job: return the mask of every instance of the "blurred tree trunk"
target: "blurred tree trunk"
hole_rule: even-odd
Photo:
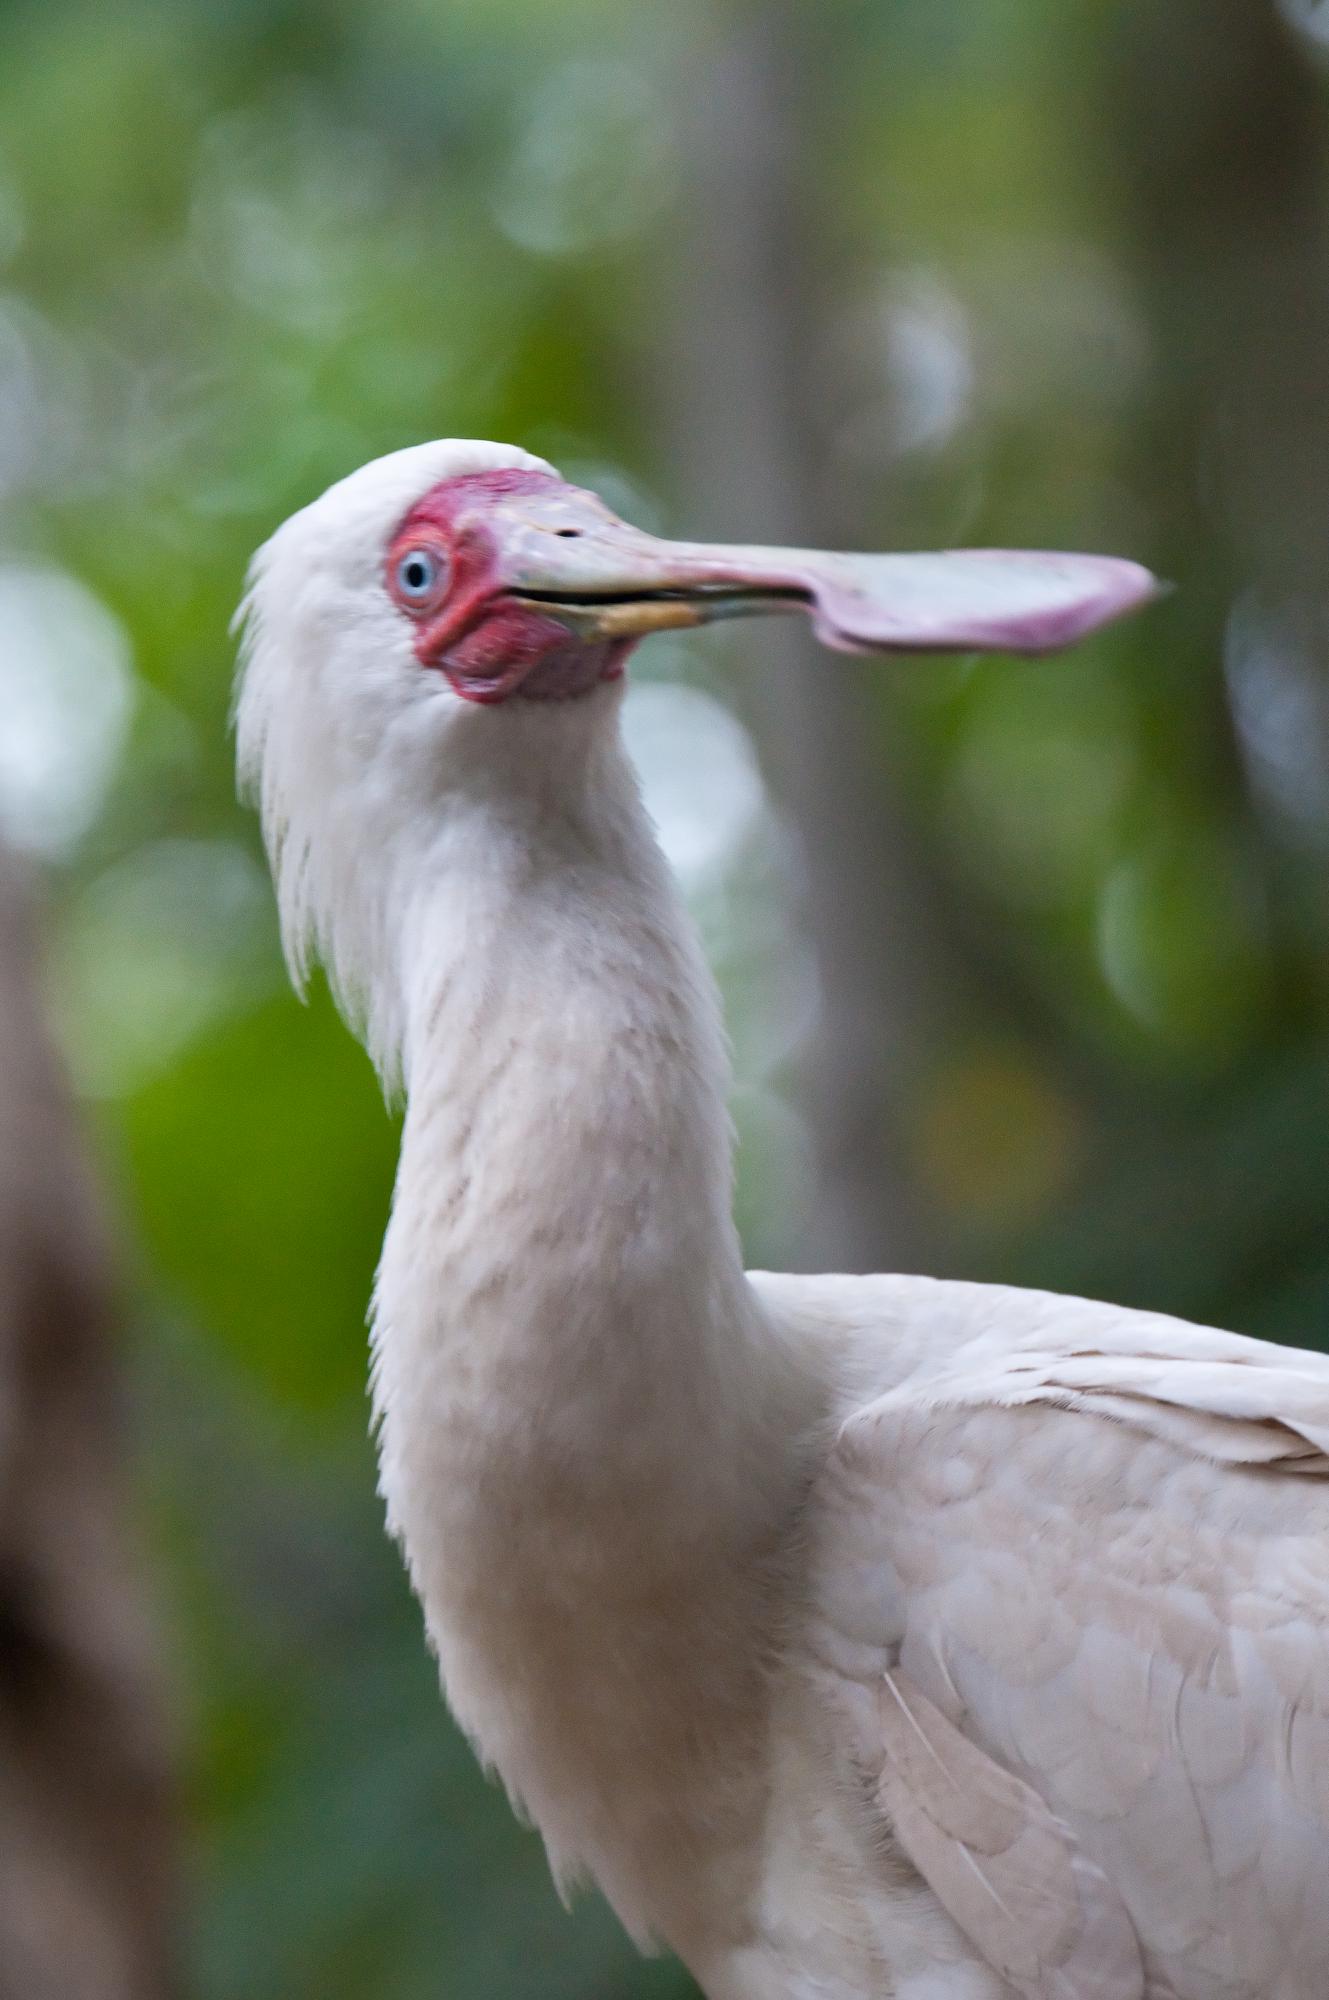
[[[1109,190],[1123,205],[1123,253],[1135,260],[1153,348],[1153,393],[1142,415],[1131,478],[1157,517],[1157,566],[1182,580],[1168,655],[1156,664],[1180,698],[1187,738],[1204,745],[1228,783],[1234,820],[1259,818],[1259,835],[1243,842],[1248,867],[1259,871],[1283,982],[1263,1063],[1235,1079],[1238,1089],[1164,1118],[1143,1092],[1116,1140],[1114,1184],[1101,1186],[1041,1276],[1056,1287],[1111,1295],[1277,1338],[1323,1345],[1325,1063],[1322,1032],[1329,1000],[1322,857],[1329,845],[1329,571],[1329,235],[1323,86],[1274,0],[1135,0],[1102,14],[1100,61],[1085,64],[1086,115],[1108,120],[1103,153]],[[1220,672],[1225,659],[1230,710],[1224,713]]]
[[[663,408],[688,534],[726,539],[846,546],[863,536],[862,510],[831,479],[826,444],[833,390],[826,373],[832,339],[824,301],[845,291],[827,284],[825,234],[815,238],[803,204],[814,197],[811,80],[834,78],[835,22],[788,0],[744,1],[698,15],[685,9],[676,83],[684,185],[665,264],[672,289],[661,314]],[[793,1247],[795,1261],[853,1269],[925,1269],[939,1237],[901,1143],[908,1086],[927,1040],[938,947],[919,855],[880,755],[873,692],[860,667],[819,654],[800,620],[765,623],[750,644],[757,661],[743,689],[774,788],[801,847],[803,918],[815,952],[820,1004],[804,1082],[816,1172],[812,1239]]]
[[[117,1390],[107,1245],[79,1135],[38,1016],[30,923],[12,864],[0,854],[0,1995],[3,2000],[158,2000],[175,1989],[171,1970],[173,1803],[161,1694],[121,1521]]]
[[[1214,621],[1226,615],[1234,589],[1253,588],[1245,660],[1228,651],[1240,747],[1249,760],[1254,737],[1281,753],[1292,809],[1329,821],[1329,625],[1324,582],[1329,526],[1329,231],[1323,91],[1302,46],[1271,0],[1135,0],[1112,17],[1110,73],[1115,77],[1113,151],[1130,198],[1128,222],[1144,275],[1157,353],[1159,393],[1139,472],[1158,504],[1181,507],[1163,526],[1181,567],[1213,537],[1214,513],[1229,557],[1227,574],[1197,581],[1213,590]],[[1279,744],[1269,744],[1280,714],[1285,724]]]

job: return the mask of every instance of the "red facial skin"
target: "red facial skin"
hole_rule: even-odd
[[[520,692],[531,698],[557,699],[589,691],[600,680],[620,676],[633,640],[591,646],[573,637],[566,625],[527,606],[505,600],[500,553],[485,528],[485,503],[516,494],[545,492],[563,482],[544,472],[514,468],[463,475],[438,483],[410,510],[390,543],[386,558],[386,586],[393,601],[418,628],[413,650],[423,666],[444,672],[456,693],[468,701],[493,706]],[[403,556],[413,549],[428,549],[440,563],[439,581],[430,599],[408,600],[397,586],[397,568]]]

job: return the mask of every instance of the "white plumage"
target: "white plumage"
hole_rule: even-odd
[[[636,1936],[668,1942],[720,2000],[1320,2000],[1329,1987],[1329,1361],[1164,1318],[1035,1293],[914,1278],[745,1276],[731,1217],[726,1051],[713,986],[642,809],[618,735],[619,662],[603,636],[720,612],[718,554],[661,555],[566,489],[477,487],[473,513],[435,510],[428,605],[413,609],[414,508],[467,475],[547,467],[508,447],[440,442],[368,466],[286,524],[255,560],[238,715],[242,771],[260,800],[294,969],[320,956],[382,1071],[408,1092],[400,1168],[374,1306],[374,1374],[383,1488],[459,1720],[541,1830],[560,1881],[592,1875]],[[740,551],[724,551],[725,608],[784,609],[811,596],[832,644],[908,643],[844,619],[813,558],[754,562],[762,603],[735,603]],[[472,637],[502,600],[564,635],[513,684],[495,650],[461,652],[448,608],[484,557]],[[1144,595],[1141,573],[1071,561],[1084,626]],[[932,592],[930,644],[992,607],[939,607]],[[642,569],[639,610],[606,563],[616,545]],[[595,574],[557,569],[576,539]],[[1020,600],[1031,647],[1054,636]],[[991,643],[1011,643],[1013,614],[999,606]],[[1001,574],[955,570],[971,596]],[[548,589],[530,551],[550,542]]]

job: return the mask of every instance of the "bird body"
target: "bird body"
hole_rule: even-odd
[[[716,2000],[1313,2000],[1329,1975],[1329,1904],[1318,1892],[1329,1834],[1329,1361],[1159,1317],[1041,1294],[916,1278],[745,1275],[732,1218],[725,1039],[711,976],[641,804],[619,733],[623,629],[637,614],[624,590],[535,581],[528,555],[498,614],[453,621],[450,606],[499,547],[492,520],[519,506],[523,535],[599,534],[569,501],[546,516],[545,468],[506,447],[442,444],[377,462],[286,525],[257,559],[238,719],[242,765],[262,804],[293,965],[319,954],[384,1073],[407,1090],[401,1161],[373,1309],[373,1380],[387,1516],[401,1540],[455,1714],[544,1839],[560,1883],[593,1877],[636,1937],[676,1949]],[[680,621],[694,600],[651,590],[639,617]],[[457,491],[452,481],[534,470],[533,487]],[[711,592],[714,560],[682,544],[696,592]]]

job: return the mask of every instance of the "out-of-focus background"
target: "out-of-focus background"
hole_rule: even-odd
[[[561,1913],[533,1836],[518,1829],[451,1729],[373,1489],[362,1322],[393,1170],[394,1126],[321,988],[303,1011],[287,989],[254,821],[233,798],[227,625],[250,549],[288,512],[370,455],[440,433],[520,440],[653,529],[867,547],[1024,543],[1130,553],[1177,583],[1165,603],[1059,661],[845,662],[774,626],[651,642],[635,664],[627,721],[650,801],[722,977],[735,1042],[742,1226],[753,1262],[928,1269],[1089,1292],[1310,1345],[1329,1338],[1329,13],[1325,0],[807,0],[560,0],[4,0],[0,7],[0,1088],[0,1991],[59,2000],[412,2000],[683,1995],[671,1965],[640,1966],[597,1904]]]

